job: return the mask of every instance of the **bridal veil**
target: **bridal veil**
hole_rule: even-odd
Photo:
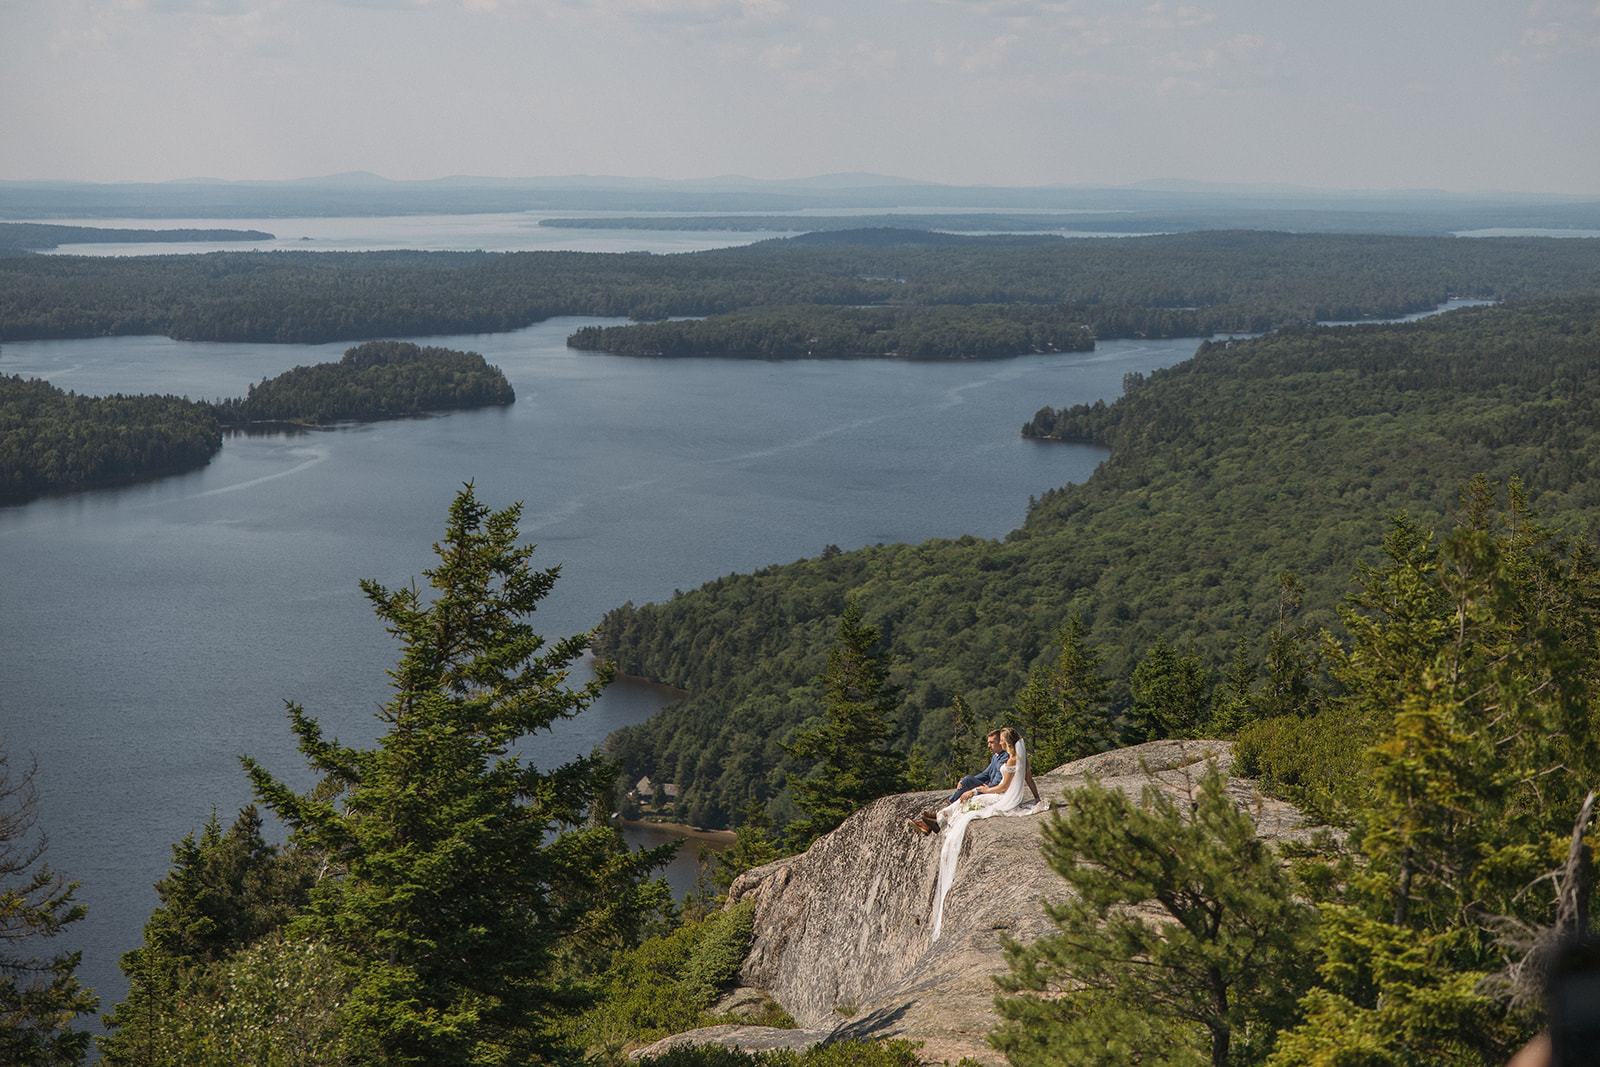
[[[942,837],[937,888],[932,913],[932,941],[937,941],[941,933],[943,905],[952,883],[968,825],[975,819],[983,819],[998,815],[1015,815],[1032,814],[1036,809],[1032,806],[1022,807],[1021,801],[1028,776],[1028,767],[1025,741],[1018,739],[1015,745],[1016,766],[1007,789],[993,801],[988,800],[996,794],[981,794],[961,803],[961,809],[951,817]]]

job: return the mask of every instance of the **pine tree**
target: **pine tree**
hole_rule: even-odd
[[[80,987],[76,974],[81,952],[60,952],[47,956],[36,955],[38,943],[52,939],[86,915],[85,908],[73,900],[79,883],[68,881],[43,862],[48,840],[37,829],[36,764],[14,776],[7,755],[0,750],[0,1062],[24,1067],[81,1063],[89,1047],[90,1034],[72,1028],[76,1016],[95,1012],[99,1002],[93,992]]]
[[[1388,567],[1365,572],[1345,620],[1354,642],[1331,663],[1348,696],[1332,711],[1374,736],[1363,767],[1346,785],[1353,841],[1363,860],[1340,905],[1326,909],[1322,982],[1305,1000],[1306,1021],[1282,1039],[1274,1064],[1500,1064],[1529,1035],[1535,1021],[1507,1008],[1484,980],[1508,964],[1495,933],[1509,922],[1526,928],[1551,925],[1559,906],[1547,872],[1567,850],[1572,820],[1600,772],[1595,716],[1588,703],[1594,681],[1597,584],[1588,545],[1560,542],[1536,523],[1515,483],[1505,513],[1496,512],[1493,487],[1481,478],[1464,488],[1462,522],[1434,549],[1431,536],[1400,520],[1391,535]]]
[[[1081,612],[1074,612],[1067,623],[1056,628],[1053,641],[1059,652],[1052,664],[1035,667],[1013,708],[1019,726],[1030,748],[1030,759],[1036,768],[1049,769],[1098,751],[1109,743],[1111,731],[1105,708],[1111,681],[1100,673],[1103,653],[1087,644],[1088,631]]]
[[[211,968],[285,925],[296,909],[304,904],[315,875],[310,858],[295,850],[282,851],[265,841],[261,817],[254,806],[246,806],[226,832],[214,812],[198,839],[191,833],[172,847],[173,866],[155,886],[160,903],[145,925],[143,946],[124,954],[119,964],[129,981],[128,997],[103,1019],[110,1033],[99,1042],[109,1064],[144,1064],[167,1058],[185,1007],[207,996],[196,991],[209,985]]]
[[[609,788],[614,769],[588,757],[546,772],[526,763],[513,747],[521,740],[587,708],[610,678],[609,668],[578,689],[567,687],[569,666],[583,654],[591,635],[581,634],[547,645],[528,620],[559,574],[530,567],[531,546],[516,545],[520,505],[492,512],[477,500],[469,483],[452,503],[445,539],[434,546],[440,564],[426,572],[431,600],[413,585],[392,591],[370,580],[362,588],[403,649],[392,678],[393,695],[380,714],[387,730],[369,750],[327,739],[317,721],[296,704],[288,706],[292,728],[311,767],[342,788],[335,798],[297,794],[251,758],[243,761],[259,798],[291,826],[298,846],[326,855],[332,867],[289,932],[336,948],[352,961],[359,977],[343,1011],[352,1040],[372,1061],[387,1064],[521,1064],[563,1053],[552,1020],[575,1009],[573,940],[594,935],[591,918],[602,904],[616,917],[641,914],[660,903],[660,882],[645,886],[647,872],[666,858],[658,851],[628,854],[613,829],[587,824],[593,799]]]
[[[815,728],[796,732],[784,751],[797,759],[818,761],[818,766],[807,778],[790,777],[797,805],[807,817],[790,825],[787,836],[789,845],[799,851],[840,825],[851,813],[881,796],[904,791],[905,756],[885,746],[899,732],[891,720],[899,705],[900,688],[889,681],[893,658],[887,651],[877,650],[879,630],[862,622],[858,605],[852,600],[842,614],[836,639],[830,650],[827,669],[821,678],[827,696],[823,722]]]
[[[716,887],[725,893],[739,874],[773,861],[783,855],[772,835],[773,822],[763,802],[753,798],[745,807],[736,830],[734,843],[715,854],[712,879]]]
[[[1135,740],[1151,740],[1165,738],[1196,738],[1211,719],[1211,674],[1192,645],[1181,657],[1160,638],[1134,670],[1131,687],[1134,701],[1131,716]]]
[[[1138,804],[1122,792],[1093,785],[1070,792],[1044,829],[1044,858],[1075,892],[1063,903],[1045,905],[1057,931],[1030,944],[1008,943],[1009,973],[998,978],[1002,1024],[990,1038],[1015,1067],[1065,1067],[1111,1063],[1228,1064],[1257,1062],[1277,1029],[1294,1014],[1296,995],[1308,984],[1315,911],[1302,900],[1274,850],[1256,835],[1253,820],[1227,796],[1225,777],[1211,766],[1185,803],[1149,786]]]

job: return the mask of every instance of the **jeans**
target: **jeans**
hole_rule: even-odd
[[[955,803],[959,798],[966,790],[990,784],[986,778],[978,775],[968,775],[961,779],[954,793],[949,798],[946,804]]]

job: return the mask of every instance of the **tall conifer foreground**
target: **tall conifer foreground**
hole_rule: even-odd
[[[519,741],[585,709],[600,693],[611,672],[579,688],[567,687],[569,668],[589,644],[584,633],[548,645],[527,621],[558,575],[530,567],[531,546],[517,546],[519,505],[493,512],[477,501],[470,483],[453,501],[437,567],[425,571],[431,598],[412,585],[392,591],[369,580],[362,587],[403,651],[391,675],[394,693],[380,715],[388,728],[374,748],[360,750],[327,738],[316,720],[294,703],[288,711],[302,754],[331,788],[298,794],[253,759],[243,760],[259,798],[292,827],[295,846],[323,856],[325,871],[306,908],[287,926],[290,937],[336,950],[351,969],[351,989],[338,1011],[343,1055],[352,1061],[388,1064],[526,1064],[563,1056],[552,1021],[582,1004],[574,978],[632,935],[663,904],[664,883],[644,881],[671,849],[629,854],[612,829],[591,820],[596,799],[609,787],[610,767],[586,757],[547,772],[529,765],[513,749]]]
[[[1202,775],[1185,803],[1148,787],[1139,803],[1119,791],[1092,784],[1066,794],[1062,809],[1044,826],[1044,857],[1075,891],[1065,902],[1044,907],[1058,931],[1030,944],[1007,944],[1011,972],[996,979],[1004,994],[996,1002],[1004,1021],[990,1038],[1015,1067],[1156,1063],[1201,1067],[1256,1062],[1277,1028],[1294,1017],[1296,995],[1308,985],[1316,916],[1271,846],[1257,836],[1252,818],[1228,797],[1224,775],[1213,766]]]
[[[93,1013],[99,1001],[93,992],[80,986],[76,974],[82,953],[64,950],[42,955],[44,944],[87,915],[84,906],[74,901],[78,883],[59,875],[43,862],[47,841],[37,828],[37,793],[33,783],[35,766],[14,774],[5,751],[0,748],[0,1063],[22,1065],[80,1064],[89,1046],[90,1033],[73,1028],[78,1016]]]
[[[789,828],[790,845],[801,851],[820,836],[838,827],[848,816],[874,799],[905,790],[905,755],[886,747],[899,731],[890,720],[899,706],[901,690],[889,678],[893,660],[889,653],[877,648],[881,631],[863,622],[858,605],[851,601],[842,614],[835,643],[830,650],[827,669],[821,679],[827,694],[824,721],[815,728],[797,731],[786,749],[792,757],[819,761],[810,776],[790,779],[798,805],[808,816]]]
[[[1340,1064],[1498,1066],[1540,1026],[1538,946],[1590,932],[1581,908],[1563,908],[1562,897],[1588,897],[1594,873],[1568,858],[1589,828],[1586,796],[1600,784],[1600,739],[1593,697],[1600,660],[1600,558],[1590,537],[1562,538],[1538,522],[1516,482],[1497,508],[1495,487],[1480,477],[1463,489],[1459,525],[1439,539],[1401,515],[1394,521],[1384,566],[1365,568],[1342,616],[1353,640],[1332,650],[1330,667],[1344,694],[1317,717],[1264,724],[1242,741],[1271,774],[1293,771],[1296,758],[1316,763],[1350,826],[1355,865],[1339,899],[1324,908],[1321,980],[1302,1002],[1305,1022],[1281,1036],[1272,1067],[1333,1067]]]

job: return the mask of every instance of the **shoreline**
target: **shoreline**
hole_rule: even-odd
[[[736,831],[705,828],[676,822],[645,820],[619,819],[614,820],[617,826],[638,830],[656,830],[662,833],[680,837],[722,842],[731,845],[736,839]]]

